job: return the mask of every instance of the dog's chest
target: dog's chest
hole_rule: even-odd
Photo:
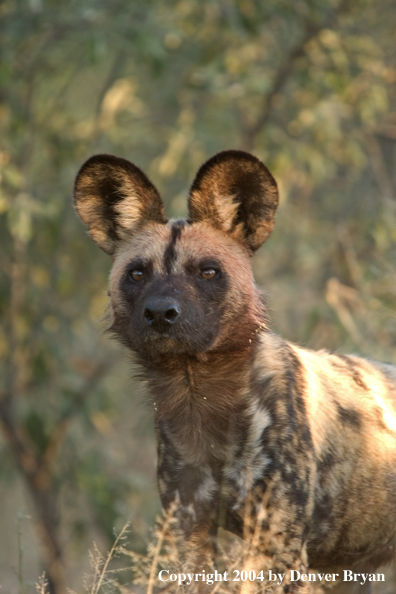
[[[228,420],[228,432],[219,432],[221,439],[216,434],[216,428],[202,426],[197,434],[191,426],[190,432],[180,433],[180,427],[174,432],[169,424],[162,424],[159,436],[159,477],[160,491],[171,499],[178,498],[185,509],[196,515],[200,510],[211,506],[227,511],[227,515],[242,514],[247,495],[255,486],[259,487],[272,460],[272,456],[265,446],[265,435],[272,422],[269,412],[255,401],[238,414],[238,418]]]

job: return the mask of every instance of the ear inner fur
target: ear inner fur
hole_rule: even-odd
[[[278,203],[278,193],[276,181],[263,163],[253,156],[242,151],[224,151],[216,155],[204,164],[199,170],[190,190],[189,206],[190,222],[206,221],[216,228],[232,236],[247,247],[249,251],[254,252],[266,241],[274,226],[274,216]]]
[[[87,227],[92,238],[107,254],[113,254],[119,242],[148,222],[167,223],[162,201],[155,187],[140,169],[127,160],[111,155],[97,155],[90,158],[81,168],[76,179],[74,193],[76,209],[81,219]]]

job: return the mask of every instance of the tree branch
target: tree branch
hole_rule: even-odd
[[[44,544],[43,550],[49,582],[50,590],[55,594],[64,594],[66,590],[66,579],[61,547],[58,537],[57,495],[53,485],[51,470],[61,443],[66,435],[67,425],[77,410],[81,399],[81,393],[85,396],[95,388],[98,382],[109,369],[114,362],[110,360],[105,363],[98,363],[87,379],[84,386],[72,401],[69,408],[60,418],[43,455],[39,456],[21,431],[13,416],[12,408],[15,396],[11,393],[4,394],[0,401],[0,427],[18,468],[28,489],[34,505],[38,519],[37,527],[41,540]]]
[[[0,423],[3,433],[31,496],[39,519],[38,529],[45,545],[44,550],[45,562],[50,584],[51,591],[56,594],[64,594],[66,587],[65,573],[62,559],[61,548],[57,538],[56,503],[55,496],[50,485],[43,483],[40,479],[39,462],[37,456],[31,452],[31,449],[22,435],[14,421],[8,403],[12,398],[0,400]]]
[[[261,113],[254,124],[245,127],[242,133],[242,145],[245,150],[250,151],[253,149],[257,137],[267,124],[271,116],[275,98],[277,94],[281,92],[290,78],[294,71],[296,61],[305,55],[306,51],[306,45],[318,35],[320,31],[331,26],[338,16],[347,11],[350,5],[350,0],[341,0],[337,8],[328,19],[320,23],[315,23],[309,20],[305,23],[303,36],[297,45],[291,49],[283,64],[278,70],[274,79],[272,87],[268,94],[263,99],[262,108]]]

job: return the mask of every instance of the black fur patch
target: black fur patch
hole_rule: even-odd
[[[356,410],[349,408],[345,408],[338,404],[337,405],[338,416],[343,424],[348,425],[356,429],[360,429],[362,425],[361,414]]]
[[[355,361],[351,359],[348,355],[342,355],[338,354],[337,357],[344,363],[356,384],[364,390],[368,391],[369,389],[363,380],[360,372],[359,367]]]
[[[169,243],[164,253],[164,262],[166,273],[170,274],[172,270],[172,266],[174,262],[176,257],[175,246],[176,242],[180,239],[182,231],[187,224],[186,220],[178,220],[173,223],[171,230],[171,238]]]

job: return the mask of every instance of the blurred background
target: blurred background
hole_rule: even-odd
[[[1,0],[0,5],[0,307],[1,315],[0,338],[0,583],[5,594],[30,594],[41,571],[46,570],[53,594],[64,594],[66,585],[81,593],[84,574],[90,571],[88,550],[94,541],[106,551],[127,519],[131,522],[129,546],[139,552],[145,549],[159,504],[155,480],[155,447],[153,427],[140,385],[134,381],[128,354],[102,333],[110,259],[91,242],[73,210],[71,198],[74,178],[82,162],[94,153],[106,152],[129,158],[147,173],[163,195],[169,217],[185,216],[187,191],[200,164],[219,150],[234,148],[251,151],[265,162],[280,183],[281,202],[273,235],[253,260],[257,282],[265,292],[274,329],[287,338],[309,347],[351,352],[396,363],[396,0],[115,0]]]

